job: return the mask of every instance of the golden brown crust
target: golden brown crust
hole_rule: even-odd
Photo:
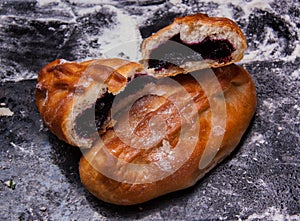
[[[220,62],[208,59],[194,62],[187,62],[179,66],[173,66],[165,70],[155,71],[151,69],[152,73],[159,76],[174,76],[178,74],[185,73],[201,69],[221,67],[241,60],[247,47],[246,38],[236,23],[228,18],[220,17],[210,17],[205,14],[197,14],[193,15],[189,15],[184,17],[179,17],[174,19],[173,23],[165,27],[144,40],[142,46],[143,62],[146,67],[149,65],[147,64],[151,51],[170,39],[177,34],[180,34],[180,38],[183,42],[192,43],[198,42],[202,40],[206,37],[210,37],[213,39],[227,39],[234,46],[235,50],[232,55],[232,59],[225,62]]]
[[[75,62],[69,62],[62,60],[56,60],[48,64],[42,68],[38,76],[36,90],[35,89],[36,102],[38,109],[46,126],[60,139],[72,145],[86,148],[93,144],[91,140],[84,142],[76,138],[72,124],[74,120],[71,116],[80,108],[88,108],[101,94],[101,90],[106,90],[112,93],[118,93],[126,86],[128,77],[137,71],[143,69],[141,65],[130,61],[119,59],[100,59],[98,60],[91,60],[79,63]]]
[[[231,30],[238,33],[238,34],[243,40],[243,45],[246,49],[247,46],[246,43],[246,39],[244,35],[238,26],[235,22],[227,18],[223,17],[210,17],[206,14],[194,14],[196,15],[191,15],[183,17],[179,17],[174,19],[174,22],[177,22],[178,24],[187,23],[195,23],[201,21],[201,24],[204,25],[214,26],[227,27]]]
[[[83,184],[90,192],[98,198],[111,203],[123,205],[129,205],[141,203],[164,194],[188,187],[192,185],[233,150],[239,142],[249,123],[255,111],[256,103],[255,87],[249,74],[241,67],[233,64],[225,67],[213,69],[221,86],[222,91],[218,90],[218,84],[208,75],[202,73],[200,85],[194,78],[188,75],[179,75],[172,79],[180,83],[189,93],[197,109],[195,116],[198,117],[199,132],[196,144],[187,160],[175,171],[169,175],[151,182],[139,182],[137,173],[133,170],[124,170],[125,166],[121,164],[122,160],[128,163],[157,163],[156,154],[168,143],[167,147],[173,149],[182,138],[185,145],[176,148],[189,150],[189,141],[186,136],[178,137],[182,133],[190,133],[183,128],[185,123],[177,112],[179,108],[174,108],[170,100],[155,96],[146,96],[136,102],[130,115],[131,121],[135,128],[135,132],[150,137],[149,130],[143,125],[149,125],[149,118],[161,115],[166,122],[166,135],[160,143],[149,149],[141,149],[136,146],[130,146],[112,129],[102,136],[102,141],[97,143],[80,161],[80,176]],[[212,160],[202,167],[200,163],[210,142],[214,150],[214,141],[218,140],[220,133],[214,131],[216,125],[212,125],[213,113],[212,102],[219,107],[223,102],[226,110],[224,129],[221,142]],[[125,172],[126,178],[132,178],[135,182],[127,180],[120,181],[108,177],[110,169],[117,171],[117,175],[123,176]],[[185,152],[181,152],[172,162],[180,161]],[[177,93],[170,88],[171,93],[170,97]],[[115,157],[116,161],[112,160],[111,156]],[[189,113],[191,118],[193,112]],[[109,172],[104,176],[105,171]],[[143,170],[144,166],[139,168]]]
[[[211,60],[193,62],[179,66],[174,66],[162,72],[154,73],[156,77],[167,76],[172,76],[172,80],[180,83],[181,87],[174,87],[168,84],[156,86],[151,84],[145,86],[149,93],[136,101],[132,106],[128,115],[122,115],[113,126],[109,128],[102,134],[94,133],[95,137],[81,138],[76,135],[74,122],[77,116],[95,103],[96,99],[107,91],[116,95],[124,89],[128,82],[136,72],[143,72],[143,65],[120,59],[103,59],[86,61],[79,63],[56,60],[47,65],[40,71],[35,92],[38,109],[46,126],[60,139],[72,145],[87,148],[93,147],[81,158],[79,170],[82,182],[90,192],[100,199],[114,204],[127,205],[141,203],[167,193],[188,187],[194,184],[236,147],[247,127],[255,111],[256,103],[255,87],[249,74],[242,68],[231,63],[238,61],[242,58],[247,45],[244,35],[234,22],[226,18],[209,17],[201,14],[176,18],[171,25],[162,29],[144,41],[142,47],[143,56],[146,61],[152,50],[178,33],[182,41],[189,43],[199,42],[207,36],[217,36],[217,39],[228,38],[236,49],[232,55],[232,61],[217,63]],[[135,96],[128,96],[116,109],[120,111]],[[210,75],[208,67],[217,68],[213,69],[218,82]],[[182,75],[200,69],[204,69],[201,73]],[[166,90],[165,94],[161,96],[151,92]],[[189,97],[183,97],[180,88],[184,88]]]

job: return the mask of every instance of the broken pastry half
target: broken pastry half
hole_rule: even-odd
[[[153,74],[157,76],[173,76],[179,73],[188,73],[197,70],[207,68],[214,68],[224,66],[238,61],[242,59],[247,46],[245,37],[237,24],[228,18],[218,17],[210,17],[204,14],[196,14],[183,17],[175,18],[173,23],[160,30],[156,33],[144,40],[142,46],[143,64]]]
[[[70,62],[60,59],[52,62],[41,69],[35,91],[36,99],[36,103],[45,125],[60,139],[72,145],[82,148],[90,148],[99,137],[98,133],[102,133],[113,124],[109,117],[109,112],[115,95],[124,90],[126,84],[143,71],[142,65],[131,61],[119,59],[104,59],[92,60],[81,62]]]

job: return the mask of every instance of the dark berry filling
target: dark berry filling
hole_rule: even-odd
[[[110,116],[110,112],[115,95],[114,95],[110,93],[106,92],[101,98],[97,99],[95,109],[95,123],[98,130],[100,130],[106,119]]]
[[[185,43],[180,39],[180,35],[178,33],[168,41],[152,51],[148,62],[149,68],[153,68],[157,71],[168,68],[171,66],[178,66],[188,61],[200,61],[204,59],[209,59],[214,60],[220,63],[227,62],[231,60],[231,55],[235,50],[232,44],[226,39],[213,39],[206,37],[203,41],[199,43],[189,44]]]
[[[108,92],[107,92],[100,96],[101,97],[96,100],[96,102],[92,107],[88,108],[76,118],[76,132],[78,136],[85,138],[91,138],[95,136],[95,132],[99,132],[106,129],[104,124],[106,120],[110,120],[110,115],[111,115],[110,111],[115,97],[116,96]],[[127,78],[128,84],[134,79],[139,77],[148,76],[147,73],[137,73],[131,78]],[[136,90],[140,87],[133,87],[129,87]],[[144,79],[143,77],[143,81],[148,81]]]
[[[129,83],[134,79],[138,77],[147,76],[148,76],[148,74],[144,72],[142,73],[135,73],[134,76],[130,77],[127,78],[127,82]]]
[[[102,127],[104,123],[108,118],[110,114],[110,110],[115,96],[113,94],[106,92],[106,93],[101,96],[101,97],[97,99],[96,104],[91,107],[85,110],[81,115],[77,117],[76,122],[76,132],[78,136],[85,138],[90,138],[94,136],[96,131],[103,129]]]

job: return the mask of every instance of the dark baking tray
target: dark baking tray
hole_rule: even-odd
[[[35,105],[34,88],[37,80],[27,78],[23,71],[30,73],[37,73],[39,68],[58,57],[74,60],[89,56],[88,50],[74,51],[77,46],[81,31],[100,22],[103,27],[109,27],[109,22],[113,22],[113,15],[104,10],[97,14],[89,14],[89,21],[78,18],[74,24],[64,23],[68,18],[70,11],[57,11],[58,3],[41,5],[34,1],[1,1],[0,13],[2,17],[0,35],[1,68],[0,99],[1,107],[9,108],[14,114],[10,116],[0,116],[0,203],[0,220],[7,220],[120,220],[203,220],[207,219],[244,220],[300,219],[300,184],[299,171],[300,167],[299,122],[299,55],[292,52],[299,42],[299,4],[295,1],[277,1],[262,4],[251,11],[246,22],[239,18],[248,13],[244,7],[254,1],[245,1],[245,5],[239,5],[235,2],[227,5],[245,33],[249,44],[250,51],[267,39],[272,41],[272,37],[267,37],[267,29],[271,29],[274,34],[273,41],[280,41],[279,55],[271,55],[263,60],[255,59],[241,64],[252,74],[257,88],[258,102],[257,111],[241,142],[232,155],[215,168],[193,187],[163,196],[139,205],[126,207],[112,205],[101,201],[92,196],[81,184],[78,172],[78,162],[81,156],[81,152],[59,140],[43,126]],[[176,1],[110,1],[112,6],[124,10],[131,16],[141,16],[145,9],[151,9],[152,17],[139,27],[142,37],[146,37],[168,23],[176,16],[194,12],[220,13],[220,6],[218,2],[183,1],[182,5],[191,8],[191,11],[173,11]],[[70,7],[74,14],[79,7],[93,7],[95,5],[70,1],[55,1]],[[55,18],[52,22],[34,18],[41,15]],[[14,81],[14,75],[20,75],[27,80]],[[48,31],[50,26],[56,28],[57,32]],[[9,185],[8,180],[12,180],[14,185]],[[69,33],[68,39],[64,42],[65,38]],[[266,47],[273,42],[266,43]],[[289,59],[294,55],[296,59]],[[271,7],[266,9],[265,4]]]

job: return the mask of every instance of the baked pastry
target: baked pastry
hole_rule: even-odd
[[[110,203],[122,205],[131,205],[144,202],[164,194],[191,186],[231,152],[237,146],[255,111],[256,103],[255,86],[248,72],[233,63],[241,59],[246,48],[245,37],[234,22],[225,18],[212,18],[202,14],[198,14],[175,19],[173,23],[145,40],[142,45],[143,61],[144,65],[121,59],[97,59],[78,63],[66,61],[62,59],[53,61],[41,69],[35,91],[37,107],[46,126],[60,139],[72,145],[85,149],[79,165],[80,177],[83,184],[97,198]]]
[[[43,67],[39,74],[35,92],[37,106],[39,111],[46,126],[60,139],[72,145],[82,148],[90,148],[94,141],[98,139],[98,130],[103,132],[112,125],[108,115],[114,95],[122,91],[129,81],[133,79],[143,68],[141,64],[121,59],[102,59],[85,61],[80,63],[74,62],[70,62],[60,59],[52,62]],[[95,115],[95,112],[100,113]]]
[[[213,68],[223,66],[241,60],[247,46],[245,37],[239,27],[231,20],[227,18],[215,17],[210,17],[204,14],[196,14],[183,17],[175,18],[173,23],[160,30],[156,33],[144,40],[142,46],[143,62],[152,74],[159,76],[173,76],[179,73],[188,73],[192,71],[207,68]]]
[[[102,200],[113,204],[130,205],[144,202],[164,194],[192,186],[212,168],[232,151],[237,145],[248,126],[255,111],[256,103],[256,95],[254,83],[247,71],[236,65],[232,64],[228,66],[214,69],[214,74],[210,74],[210,70],[203,70],[199,73],[174,76],[172,80],[178,82],[187,93],[182,96],[179,88],[164,82],[160,84],[146,84],[143,90],[147,91],[144,96],[136,100],[129,110],[128,115],[122,114],[115,124],[114,129],[110,128],[102,135],[100,140],[81,158],[79,167],[80,175],[83,184],[93,195]],[[152,145],[146,145],[150,139]],[[137,141],[139,137],[141,142]],[[122,125],[126,125],[125,129]]]

